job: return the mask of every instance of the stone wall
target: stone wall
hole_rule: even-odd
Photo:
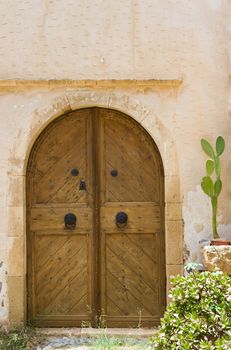
[[[197,0],[193,1],[157,0],[80,1],[70,0],[60,1],[56,0],[0,1],[0,109],[0,210],[1,214],[0,229],[0,321],[18,323],[25,315],[26,282],[25,227],[26,223],[25,202],[25,177],[27,161],[31,147],[39,134],[50,121],[66,111],[84,107],[97,106],[118,109],[140,122],[152,136],[159,148],[164,163],[166,194],[166,250],[167,276],[182,272],[183,259],[200,260],[198,240],[210,237],[211,227],[210,203],[199,187],[204,171],[205,157],[200,148],[200,140],[203,136],[213,142],[219,133],[226,139],[226,150],[222,160],[223,191],[219,205],[219,231],[227,237],[231,236],[230,191],[229,179],[230,167],[230,113],[229,109],[230,89],[229,25],[230,6],[228,0]]]

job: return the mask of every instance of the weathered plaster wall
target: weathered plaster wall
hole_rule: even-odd
[[[97,0],[88,0],[84,2],[73,0],[60,1],[56,0],[29,0],[19,1],[11,0],[7,1],[1,0],[0,5],[1,40],[0,45],[0,79],[121,79],[125,78],[129,79],[170,78],[178,76],[191,77],[199,79],[211,73],[218,76],[220,71],[224,71],[220,64],[225,64],[226,18],[228,18],[228,0],[196,0],[192,1],[178,0],[165,0],[160,3],[158,0]]]
[[[182,207],[183,215],[185,244],[191,261],[199,259],[198,240],[209,236],[211,231],[209,203],[198,186],[203,175],[205,158],[200,148],[200,138],[205,137],[213,141],[219,133],[226,139],[226,151],[222,159],[222,168],[224,187],[220,202],[220,231],[230,236],[231,223],[230,184],[229,180],[231,143],[230,138],[230,72],[231,62],[229,49],[230,25],[230,4],[228,0],[196,0],[192,1],[178,0],[132,0],[104,1],[48,0],[6,1],[0,0],[0,165],[1,169],[0,184],[0,210],[1,214],[0,229],[0,320],[17,322],[23,318],[25,294],[25,166],[29,151],[36,137],[46,124],[69,107],[74,108],[96,105],[117,108],[138,120],[152,135],[160,149],[165,168],[166,182],[166,219],[168,276],[181,271],[183,259],[181,246],[182,224]],[[108,80],[108,82],[89,85],[52,82],[46,83],[46,79],[65,80]],[[144,79],[182,80],[181,84],[160,84],[153,81],[145,86]],[[40,80],[36,83],[28,82],[20,85],[19,80]],[[141,84],[132,83],[127,80],[143,80]],[[12,78],[16,83],[6,82]],[[110,79],[123,80],[116,83]]]

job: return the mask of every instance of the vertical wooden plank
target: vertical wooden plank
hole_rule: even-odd
[[[100,221],[99,242],[99,251],[98,253],[99,257],[98,259],[100,271],[99,286],[100,290],[99,299],[99,316],[102,317],[104,322],[104,315],[106,311],[105,296],[106,289],[105,288],[105,262],[106,264],[105,255],[105,236],[103,233],[102,229],[101,212],[102,206],[106,199],[105,196],[105,160],[104,155],[105,143],[104,134],[105,136],[104,127],[104,114],[102,109],[98,109],[98,121],[99,125],[98,130],[98,141],[99,139],[98,148],[98,159],[99,167],[98,165],[99,181],[100,194],[99,203],[99,209],[98,213]]]
[[[100,191],[99,170],[99,154],[98,156],[99,150],[99,122],[98,109],[94,108],[91,120],[92,122],[92,157],[93,179],[92,185],[93,191],[93,198],[94,206],[93,210],[94,220],[94,228],[93,247],[92,256],[94,272],[93,286],[94,294],[93,306],[92,319],[92,325],[97,327],[97,316],[99,308],[99,295],[100,291],[99,282],[99,253],[98,255],[99,249],[99,235],[100,231],[99,212]]]

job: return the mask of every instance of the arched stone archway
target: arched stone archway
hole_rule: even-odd
[[[158,149],[149,134],[135,121],[123,113],[110,109],[94,107],[81,109],[64,114],[49,124],[36,141],[31,153],[27,170],[27,228],[28,316],[30,321],[47,326],[73,326],[80,327],[83,321],[88,322],[97,327],[95,321],[101,317],[98,312],[104,312],[104,318],[108,327],[135,327],[140,316],[138,310],[142,313],[142,326],[152,326],[157,325],[164,312],[166,299],[165,272],[164,195],[164,175],[162,162]]]
[[[13,199],[17,200],[17,210],[15,207],[9,208],[9,218],[14,218],[17,222],[18,228],[24,232],[24,238],[21,244],[23,245],[23,256],[20,257],[18,263],[22,265],[22,272],[20,276],[12,276],[12,281],[8,288],[10,297],[9,303],[10,319],[12,323],[17,323],[21,320],[25,319],[26,301],[26,269],[25,238],[26,227],[25,192],[25,178],[27,163],[31,149],[35,141],[44,128],[53,120],[64,113],[77,109],[96,106],[97,107],[110,108],[121,111],[134,119],[144,127],[154,140],[158,147],[162,158],[165,171],[165,215],[166,249],[166,269],[167,281],[171,275],[182,272],[183,256],[182,220],[181,213],[181,197],[179,171],[177,159],[177,154],[174,142],[170,132],[164,127],[158,117],[140,102],[129,95],[122,92],[90,91],[92,90],[81,90],[77,91],[69,91],[61,94],[48,102],[46,106],[42,106],[35,110],[31,118],[31,124],[30,131],[25,137],[24,148],[19,156],[24,159],[24,164],[23,168],[17,168],[17,174],[13,180],[18,187],[20,186],[20,191],[16,193],[10,193]],[[16,298],[10,289],[15,287],[16,283],[20,291]],[[17,313],[11,311],[16,305],[18,306]]]

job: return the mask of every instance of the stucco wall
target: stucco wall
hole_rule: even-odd
[[[21,320],[24,312],[25,290],[25,166],[29,151],[38,134],[48,122],[67,109],[95,105],[115,107],[140,121],[153,137],[160,149],[165,168],[166,184],[166,194],[170,193],[166,208],[167,219],[166,223],[168,276],[181,270],[183,260],[181,247],[182,221],[184,225],[185,259],[200,260],[198,244],[199,239],[210,237],[211,227],[209,202],[200,189],[199,184],[204,173],[205,158],[200,147],[200,137],[205,137],[213,142],[218,134],[223,135],[226,141],[226,150],[222,160],[223,190],[219,205],[219,231],[227,236],[231,236],[230,165],[230,84],[229,33],[230,4],[228,0],[165,0],[160,2],[156,0],[106,1],[47,0],[7,1],[0,0],[0,160],[1,171],[0,182],[0,210],[1,214],[0,229],[0,321]],[[99,80],[98,84],[78,82],[86,79]],[[72,84],[64,79],[77,81]],[[50,79],[57,80],[46,83]]]
[[[178,0],[163,0],[160,5],[159,0],[100,0],[96,1],[92,0],[81,1],[71,0],[60,1],[56,0],[29,0],[19,1],[11,0],[7,1],[1,0],[0,5],[1,40],[0,49],[0,79],[126,79],[170,78],[182,76],[195,79],[195,72],[199,80],[211,74],[215,77],[224,76],[224,65],[228,65],[225,58],[226,42],[226,33],[225,20],[228,16],[228,1],[220,0],[196,0],[192,1]]]

